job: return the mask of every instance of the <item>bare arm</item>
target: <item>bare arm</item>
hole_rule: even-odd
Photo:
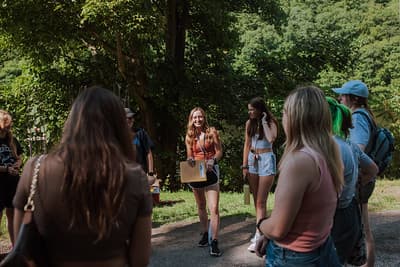
[[[16,241],[18,237],[19,232],[23,219],[24,213],[25,212],[18,209],[14,208],[14,217],[13,221],[14,235],[14,240]]]
[[[215,150],[215,154],[214,156],[217,161],[221,159],[223,154],[223,152],[221,140],[220,140],[218,131],[214,128],[213,131],[213,138]]]
[[[360,169],[359,176],[361,180],[361,184],[364,185],[366,184],[375,178],[379,170],[377,165],[372,161],[371,162],[371,163],[366,166],[364,166]]]
[[[277,126],[272,120],[269,127],[268,124],[269,123],[262,123],[264,134],[269,143],[273,143],[275,140],[277,136]]]
[[[186,151],[188,160],[190,158],[194,159],[192,158],[194,158],[192,148],[190,144],[187,135],[185,138]]]
[[[152,151],[150,148],[147,154],[148,172],[154,172],[154,168],[153,157]]]
[[[243,150],[242,168],[243,167],[248,166],[248,157],[250,149],[251,143],[250,138],[248,135],[248,129],[250,122],[249,120],[248,120],[245,125],[245,140]],[[243,168],[243,177],[247,177],[246,176],[248,173],[248,168]]]
[[[147,155],[148,173],[152,173],[154,172],[153,157],[152,151],[150,148],[147,154]],[[154,183],[157,178],[153,175],[147,175],[149,185],[155,184]]]
[[[137,266],[139,267],[148,265],[150,260],[151,250],[151,230],[152,228],[151,215],[143,217],[138,217],[136,222],[134,226],[130,242],[129,253],[129,258],[130,266]]]
[[[285,237],[290,230],[301,206],[304,193],[313,183],[319,181],[320,174],[317,165],[311,157],[304,153],[296,152],[289,158],[287,160],[284,166],[282,167],[275,193],[275,202],[270,218],[264,220],[260,227],[261,231],[268,239],[279,240]]]

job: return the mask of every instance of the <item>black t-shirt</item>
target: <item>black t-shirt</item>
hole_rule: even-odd
[[[148,152],[154,148],[154,144],[145,130],[141,128],[136,128],[134,130],[136,134],[133,143],[136,147],[136,161],[142,166],[143,170],[147,173],[148,171],[147,156]]]
[[[8,165],[13,165],[17,160],[14,156],[12,152],[12,150],[6,138],[0,138],[0,164],[1,166]],[[13,138],[14,142],[16,146],[17,151],[17,155],[21,155],[23,152],[22,148],[20,144],[16,138]]]

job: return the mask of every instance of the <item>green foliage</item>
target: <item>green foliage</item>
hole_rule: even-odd
[[[100,84],[113,90],[125,104],[141,111],[138,122],[150,130],[155,143],[159,172],[169,189],[178,190],[183,187],[175,173],[177,162],[186,157],[184,143],[188,112],[195,106],[202,106],[206,111],[210,125],[215,126],[220,132],[225,155],[220,162],[223,180],[221,186],[225,191],[240,191],[242,183],[240,170],[245,122],[247,118],[247,101],[255,96],[264,96],[279,121],[284,99],[290,90],[301,84],[314,83],[323,88],[327,94],[332,95],[330,88],[339,86],[348,79],[364,79],[371,91],[370,104],[380,123],[390,128],[398,140],[400,135],[399,107],[400,67],[398,1],[323,1],[309,0],[305,1],[243,0],[238,1],[192,0],[174,1],[126,0],[47,1],[5,0],[0,3],[0,105],[11,112],[15,119],[15,131],[19,140],[27,139],[27,129],[35,125],[44,126],[49,148],[58,141],[71,102],[82,89],[89,85]],[[395,159],[387,174],[396,175],[400,173],[400,146],[397,141]],[[182,29],[183,39],[171,39],[171,15],[176,15],[175,30]],[[274,145],[279,158],[284,140],[283,130],[279,130],[278,139]],[[174,14],[170,14],[167,6],[173,2],[178,6]],[[176,41],[175,51],[168,51],[169,41]],[[188,7],[187,18],[184,11]]]
[[[388,128],[394,133],[396,141],[399,139],[400,127],[399,99],[400,95],[400,22],[398,18],[397,1],[389,1],[385,4],[382,4],[370,2],[366,2],[361,5],[362,12],[355,13],[356,16],[352,16],[352,22],[354,30],[358,33],[352,40],[352,49],[349,55],[349,62],[344,69],[330,67],[321,72],[318,82],[327,89],[328,94],[332,94],[329,88],[338,87],[346,81],[352,79],[361,79],[368,85],[370,92],[369,103],[379,124]],[[400,146],[399,142],[395,141],[395,154],[391,165],[384,175],[397,176],[400,172],[399,157],[400,159]]]

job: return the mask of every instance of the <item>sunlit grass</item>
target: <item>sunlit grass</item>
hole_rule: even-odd
[[[369,200],[368,206],[369,210],[374,212],[388,210],[400,210],[400,180],[377,180],[374,192]]]
[[[178,221],[193,221],[198,220],[197,209],[193,193],[190,191],[181,191],[176,193],[162,192],[160,193],[161,206],[155,206],[153,210],[153,221],[154,225],[161,225],[167,223],[172,223]],[[244,204],[244,197],[242,193],[221,193],[219,209],[221,217],[226,216],[242,215],[243,216],[254,217],[254,207],[252,201],[249,206]],[[170,206],[162,203],[171,202]],[[269,200],[269,207],[271,207],[271,203]],[[177,204],[172,202],[177,201]]]

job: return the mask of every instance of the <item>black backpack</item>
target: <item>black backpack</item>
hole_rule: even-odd
[[[388,129],[381,127],[377,126],[370,116],[365,113],[361,111],[356,111],[352,114],[356,113],[361,114],[367,118],[369,122],[371,130],[371,136],[367,145],[365,149],[365,153],[376,163],[379,169],[378,175],[381,175],[386,168],[390,163],[392,159],[392,155],[394,150],[394,138],[392,133]]]

